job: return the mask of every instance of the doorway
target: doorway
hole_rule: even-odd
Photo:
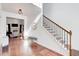
[[[24,20],[22,19],[18,19],[9,17],[5,18],[8,19],[6,21],[7,23],[5,24],[9,27],[7,27],[7,32],[6,32],[8,37],[11,38],[15,38],[19,37],[24,36]]]

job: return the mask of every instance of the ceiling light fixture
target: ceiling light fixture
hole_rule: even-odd
[[[18,12],[18,14],[23,14],[22,9],[19,9]]]

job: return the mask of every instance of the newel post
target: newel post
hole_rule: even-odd
[[[72,52],[71,47],[72,49],[71,45],[72,47],[71,41],[72,31],[70,29],[70,40],[69,51],[69,55],[72,56]]]

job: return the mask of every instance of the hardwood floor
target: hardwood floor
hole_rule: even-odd
[[[79,56],[79,51],[74,49],[72,49],[72,56]]]
[[[4,55],[17,56],[22,56],[29,55],[33,55],[30,47],[29,46],[28,41],[27,40],[23,40],[19,38],[11,38],[10,41],[9,46],[7,51],[2,54]]]
[[[49,49],[38,44],[34,42],[33,42],[31,46],[32,50],[33,51],[35,55],[42,56],[62,56],[62,55]]]
[[[11,38],[10,41],[8,48],[8,50],[4,51],[3,51],[2,55],[7,56],[61,56],[61,55],[57,53],[46,48],[34,42],[30,45],[28,40],[24,40],[19,38]]]

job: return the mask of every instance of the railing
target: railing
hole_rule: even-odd
[[[56,39],[56,41],[60,43],[63,47],[67,49],[70,56],[71,56],[71,37],[72,33],[71,30],[69,31],[65,29],[56,23],[54,22],[44,15],[43,16],[43,24],[44,28],[46,28],[48,32],[50,32]]]

